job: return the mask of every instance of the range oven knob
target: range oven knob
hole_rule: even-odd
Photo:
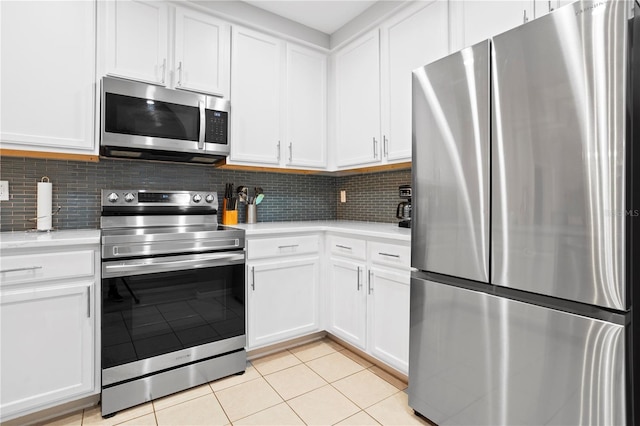
[[[119,198],[118,194],[114,192],[112,192],[107,196],[107,200],[112,203],[116,203]]]
[[[126,193],[124,197],[124,198],[126,202],[130,202],[134,201],[135,197],[132,193]]]
[[[200,194],[196,194],[193,196],[193,200],[195,203],[199,203],[202,199],[201,195]]]
[[[214,200],[214,198],[212,194],[208,194],[205,199],[206,202],[208,203],[212,203]]]

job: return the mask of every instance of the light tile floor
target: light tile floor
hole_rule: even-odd
[[[181,425],[331,425],[419,425],[428,423],[413,414],[407,403],[406,384],[333,341],[324,339],[254,360],[248,366],[244,375],[230,377],[216,381],[119,412],[112,418],[102,419],[99,406],[49,422],[47,426],[78,425]]]

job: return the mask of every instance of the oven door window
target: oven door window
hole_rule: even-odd
[[[172,352],[245,334],[244,264],[109,278],[102,279],[102,367],[107,368]]]

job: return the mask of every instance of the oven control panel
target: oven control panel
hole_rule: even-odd
[[[156,206],[177,207],[196,207],[200,206],[214,209],[218,209],[218,198],[216,192],[206,191],[164,191],[142,190],[102,190],[101,201],[102,207],[126,207],[130,206],[143,207],[147,206],[152,207]]]

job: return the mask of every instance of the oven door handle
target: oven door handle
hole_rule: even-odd
[[[215,253],[181,256],[174,256],[168,261],[166,257],[103,262],[102,267],[102,278],[108,278],[123,276],[138,275],[181,270],[225,266],[244,263],[245,259],[244,252],[236,253]]]

